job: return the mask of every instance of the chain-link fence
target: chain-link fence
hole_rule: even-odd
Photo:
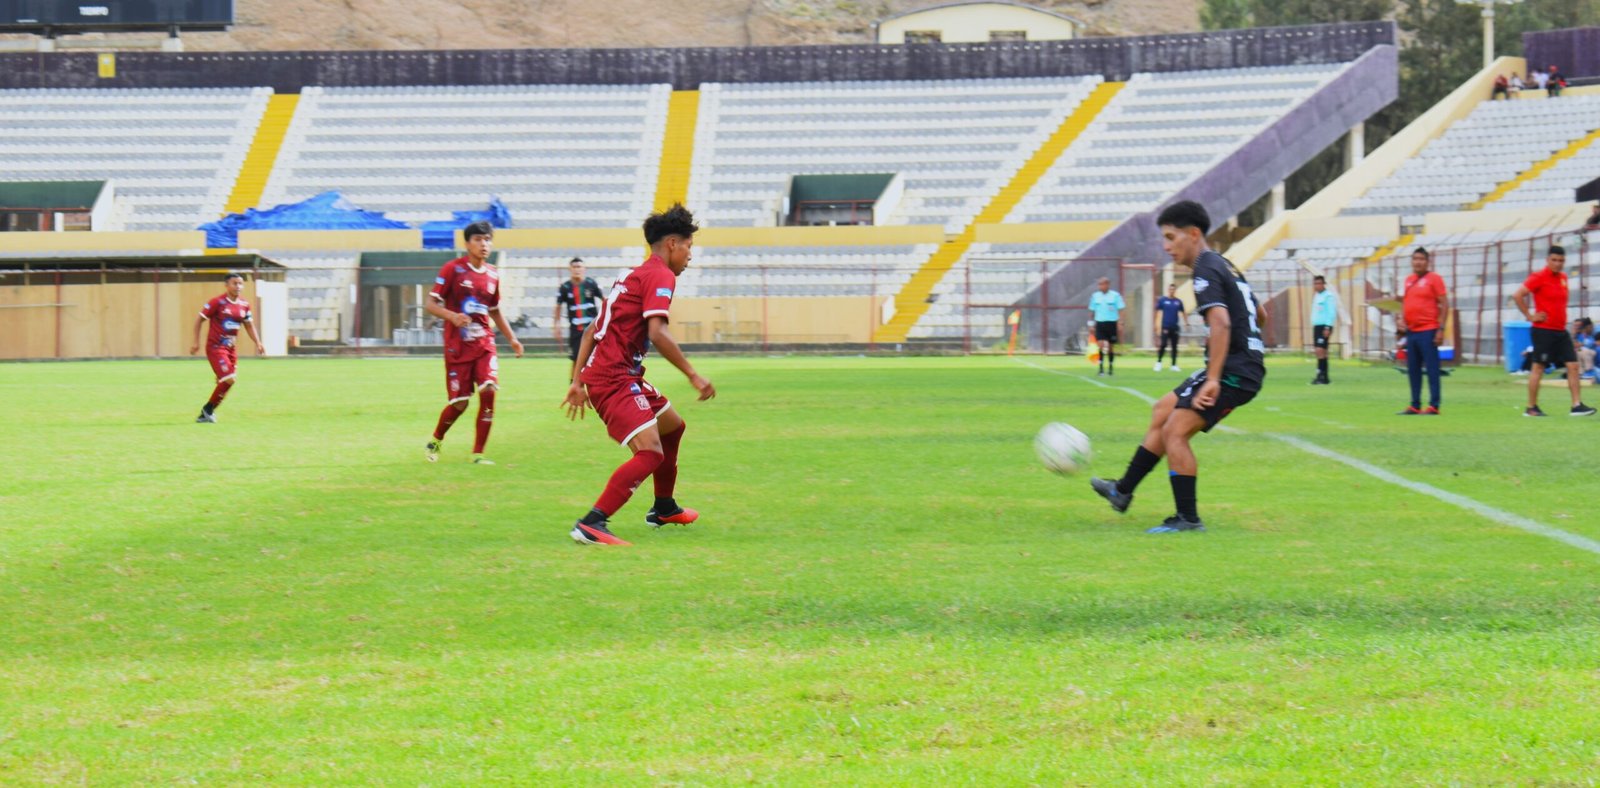
[[[1106,258],[978,257],[961,260],[935,291],[932,307],[911,334],[958,340],[962,352],[977,353],[1041,351],[1046,354],[1086,352],[1093,344],[1090,331],[1094,322],[1088,308],[1089,291],[1055,304],[1046,295],[1036,303],[1019,303],[1032,292],[1048,293],[1041,285],[1068,265],[1101,265],[1110,270],[1110,287],[1123,295],[1126,306],[1120,321],[1124,344],[1152,344],[1158,327],[1154,311],[1155,299],[1160,297],[1160,273],[1155,266]]]
[[[1463,244],[1428,244],[1428,238],[1376,261],[1357,261],[1320,270],[1299,266],[1247,272],[1254,287],[1267,303],[1273,318],[1268,345],[1293,348],[1311,347],[1309,319],[1313,276],[1320,272],[1340,300],[1343,318],[1335,333],[1335,344],[1353,355],[1375,358],[1390,357],[1398,344],[1397,333],[1404,279],[1413,272],[1411,254],[1418,245],[1425,246],[1432,256],[1432,270],[1443,278],[1448,288],[1451,313],[1446,325],[1446,345],[1453,349],[1456,360],[1468,363],[1501,364],[1509,353],[1520,354],[1523,348],[1505,345],[1507,324],[1525,320],[1511,298],[1530,274],[1543,268],[1551,246],[1563,246],[1569,285],[1568,319],[1600,316],[1600,303],[1595,290],[1600,284],[1600,272],[1594,242],[1600,241],[1600,232],[1565,231],[1522,235],[1513,239]]]
[[[725,265],[692,268],[678,280],[671,317],[673,334],[681,343],[758,351],[797,346],[874,346],[874,334],[892,300],[916,269],[910,267]],[[386,348],[436,347],[442,343],[442,322],[425,311],[438,265],[295,268],[288,272],[288,321],[292,344],[304,350],[323,349],[374,351]],[[570,278],[566,266],[500,266],[498,289],[502,313],[521,341],[538,349],[551,342],[564,349],[570,324],[557,302],[557,289]],[[605,294],[623,271],[598,265],[587,272]]]

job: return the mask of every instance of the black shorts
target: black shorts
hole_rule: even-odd
[[[569,326],[569,359],[575,362],[581,345],[581,341],[587,326]]]
[[[1094,329],[1095,340],[1115,343],[1118,342],[1118,323],[1115,321],[1096,321]]]
[[[1193,410],[1205,420],[1204,432],[1208,432],[1235,409],[1244,405],[1251,401],[1257,393],[1222,384],[1216,402],[1209,408],[1201,410],[1194,406],[1193,399],[1206,379],[1206,371],[1202,369],[1196,372],[1173,390],[1178,399],[1176,408]]]
[[[1564,330],[1533,327],[1532,332],[1532,357],[1536,363],[1560,365],[1578,362],[1573,340],[1570,334]]]
[[[1331,325],[1315,325],[1313,328],[1313,341],[1314,347],[1325,349],[1329,347],[1330,340],[1333,329]]]

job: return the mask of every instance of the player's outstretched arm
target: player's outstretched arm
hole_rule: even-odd
[[[197,354],[200,348],[200,338],[201,330],[206,321],[205,316],[198,316],[194,325],[193,330],[192,344],[188,354],[192,355]]]
[[[710,381],[696,372],[668,330],[666,317],[653,316],[648,319],[649,339],[661,356],[683,373],[699,394],[698,399],[702,401],[714,398],[716,394],[714,387]]]
[[[524,354],[524,349],[523,345],[515,335],[500,309],[497,307],[491,310],[491,314],[497,327],[507,338],[514,351],[516,357],[521,358]]]
[[[587,397],[583,387],[578,378],[579,373],[586,365],[595,347],[594,332],[597,321],[592,321],[585,329],[581,339],[577,357],[572,369],[572,375],[568,391],[561,405],[566,408],[569,419],[582,419],[587,402]]]

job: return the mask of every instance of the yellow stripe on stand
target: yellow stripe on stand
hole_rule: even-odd
[[[1542,161],[1536,163],[1514,178],[1501,184],[1482,198],[1468,206],[1468,210],[1481,210],[1487,205],[1499,200],[1520,186],[1540,176],[1560,162],[1577,154],[1600,138],[1600,129],[1596,129],[1583,137],[1575,140],[1561,150]]]
[[[659,170],[654,209],[659,211],[686,200],[693,154],[700,98],[699,91],[674,91],[670,97]]]
[[[258,206],[277,158],[298,103],[299,94],[275,94],[269,97],[269,102],[224,210],[224,215],[241,212]]]
[[[1119,82],[1101,83],[1064,121],[1061,125],[1033,154],[1014,176],[957,236],[941,244],[895,297],[895,313],[892,320],[876,329],[874,342],[900,342],[905,340],[910,330],[928,309],[927,298],[935,287],[974,242],[977,225],[999,224],[1038,182],[1056,161],[1126,84]]]

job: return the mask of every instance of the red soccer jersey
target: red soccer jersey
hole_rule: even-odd
[[[1403,288],[1403,316],[1407,329],[1414,332],[1426,331],[1440,328],[1440,316],[1438,306],[1438,297],[1446,294],[1446,285],[1437,273],[1428,272],[1419,277],[1415,274],[1407,276]]]
[[[1534,311],[1542,311],[1547,316],[1545,320],[1534,323],[1534,327],[1566,331],[1566,310],[1569,294],[1569,288],[1566,274],[1553,272],[1546,268],[1531,274],[1522,285],[1531,293],[1534,305]]]
[[[495,350],[494,337],[490,313],[498,310],[499,290],[499,277],[495,267],[486,263],[482,269],[474,269],[466,256],[448,262],[439,270],[431,295],[447,309],[467,315],[470,321],[465,327],[457,327],[447,322],[444,329],[446,362],[455,363],[473,360]]]
[[[654,255],[615,283],[596,320],[593,351],[579,378],[584,384],[599,383],[624,378],[642,378],[648,337],[648,318],[655,316],[668,317],[676,277],[660,257]]]
[[[244,300],[232,300],[225,293],[205,303],[199,312],[200,316],[210,321],[206,348],[229,348],[234,347],[237,334],[244,324],[251,321],[251,308],[249,302]]]

